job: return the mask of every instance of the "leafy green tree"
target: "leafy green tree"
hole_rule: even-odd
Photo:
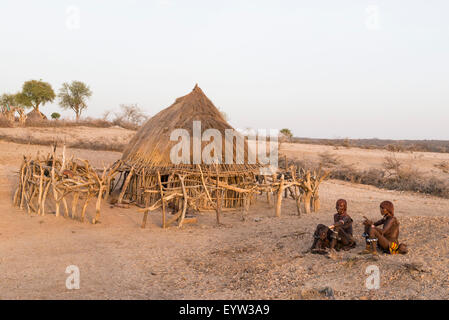
[[[24,83],[22,88],[22,92],[16,96],[17,100],[22,104],[27,107],[31,107],[36,111],[40,112],[39,107],[49,102],[53,102],[56,96],[50,84],[41,80],[31,80]]]
[[[78,81],[72,81],[72,83],[64,83],[59,91],[58,97],[60,106],[64,109],[71,109],[75,112],[76,116],[76,121],[79,121],[80,116],[82,111],[87,108],[87,99],[91,97],[92,92],[88,86],[82,82]]]
[[[51,118],[57,120],[62,116],[58,113],[56,111],[55,113],[54,111],[51,115]]]

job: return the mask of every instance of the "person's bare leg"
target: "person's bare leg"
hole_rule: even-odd
[[[371,228],[369,234],[369,235],[371,239],[376,238],[379,245],[382,249],[387,250],[389,249],[391,241],[390,241],[382,235],[382,232],[377,228]]]
[[[367,254],[372,253],[372,248],[370,240],[370,230],[373,228],[369,225],[365,225],[364,235],[363,235],[366,239],[365,238],[366,244],[366,245],[365,249],[361,252],[358,254]]]
[[[346,233],[345,231],[340,228],[337,228],[338,235],[339,241],[343,250],[348,250],[355,245],[355,241],[351,235]]]

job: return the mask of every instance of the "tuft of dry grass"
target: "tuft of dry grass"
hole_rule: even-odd
[[[342,165],[342,162],[340,158],[336,155],[329,152],[324,152],[319,154],[319,164],[324,168],[334,168]]]
[[[78,121],[78,122],[70,120],[47,120],[27,121],[24,127],[35,127],[52,128],[75,127],[82,126],[98,128],[106,128],[114,126],[115,124],[111,122],[105,120],[99,119],[86,118]]]
[[[433,166],[441,170],[445,173],[449,173],[449,162],[445,161],[442,161],[438,163]]]

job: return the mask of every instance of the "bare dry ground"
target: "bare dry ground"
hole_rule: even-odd
[[[49,152],[47,147],[0,142],[0,299],[327,299],[319,290],[331,287],[336,299],[449,299],[449,285],[449,200],[409,193],[381,190],[374,187],[327,180],[321,187],[322,208],[320,212],[297,217],[294,202],[287,199],[283,204],[282,217],[274,219],[274,209],[261,198],[257,205],[250,209],[247,221],[241,222],[239,212],[225,212],[222,226],[216,226],[214,213],[200,213],[197,225],[187,225],[181,229],[174,227],[165,230],[161,229],[160,212],[153,213],[146,230],[140,229],[141,215],[134,206],[128,209],[112,208],[103,203],[102,224],[92,225],[48,214],[44,217],[28,216],[26,212],[12,207],[11,200],[22,155]],[[378,260],[356,254],[364,248],[361,236],[363,215],[373,218],[379,217],[378,205],[383,200],[393,200],[401,226],[400,240],[409,244],[410,254],[403,256],[380,255]],[[311,245],[314,228],[318,223],[331,224],[335,203],[338,198],[348,199],[350,214],[355,221],[355,232],[358,243],[353,251],[339,253],[336,261],[323,256],[302,253]],[[107,165],[120,157],[120,153],[74,149],[68,149],[76,157],[88,159],[95,166]],[[380,289],[370,291],[365,286],[365,268],[371,264],[379,267],[381,280]],[[69,264],[80,267],[81,283],[79,290],[67,290],[65,284],[68,275],[64,272]],[[286,147],[286,152],[304,152],[300,144]]]

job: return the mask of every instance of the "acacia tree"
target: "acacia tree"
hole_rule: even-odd
[[[288,141],[291,141],[293,136],[293,135],[290,129],[284,128],[285,129],[281,129],[280,132]]]
[[[32,107],[36,111],[40,113],[39,107],[49,102],[53,102],[56,96],[50,84],[41,80],[31,80],[23,83],[22,91],[16,97],[17,101],[27,107]]]
[[[76,116],[76,121],[78,122],[82,111],[87,108],[87,99],[91,97],[92,92],[88,86],[82,82],[78,81],[72,81],[72,83],[64,83],[59,91],[58,97],[60,106],[64,109],[71,109],[75,112]]]

